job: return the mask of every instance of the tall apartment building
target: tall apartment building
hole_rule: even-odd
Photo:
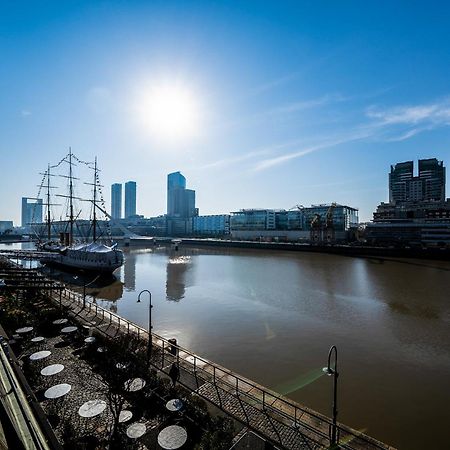
[[[195,191],[190,189],[186,189],[186,179],[179,171],[168,174],[167,183],[167,233],[170,235],[178,236],[192,233],[192,218],[198,215],[198,211],[195,206]]]
[[[114,219],[118,219],[122,218],[122,185],[119,183],[114,183],[111,187],[111,217]]]
[[[414,165],[413,161],[409,161],[396,164],[395,166],[391,166],[391,171],[389,175],[389,202],[394,204],[399,203],[411,202],[432,201],[441,202],[445,201],[445,168],[442,161],[438,161],[435,157],[430,159],[419,160],[418,167],[418,176],[414,176]]]
[[[22,197],[21,220],[21,226],[26,227],[33,223],[43,223],[43,203],[42,199],[31,199],[26,197]],[[29,200],[33,200],[30,203]]]
[[[132,181],[125,182],[125,218],[129,218],[136,215],[136,193],[137,187],[136,182]]]
[[[175,172],[168,175],[167,184],[167,216],[174,218],[188,218],[196,216],[195,199],[195,191],[190,189],[186,189],[186,178],[179,172]]]

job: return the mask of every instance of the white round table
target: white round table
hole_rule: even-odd
[[[119,420],[118,418],[119,423],[123,423],[129,421],[132,417],[133,415],[131,411],[127,410],[122,410],[119,415]]]
[[[125,390],[132,392],[135,392],[140,390],[146,385],[146,381],[144,379],[140,378],[136,378],[134,379],[130,379],[124,382]]]
[[[134,423],[128,427],[126,433],[128,437],[132,439],[136,439],[139,438],[145,434],[146,430],[146,425],[142,423]]]
[[[175,412],[181,410],[183,406],[183,402],[179,399],[170,399],[166,404],[166,409],[172,412]]]
[[[130,363],[126,362],[128,363],[118,363],[116,364],[116,368],[122,370],[126,369],[129,365]]]
[[[96,340],[97,339],[93,336],[91,336],[86,338],[85,337],[84,342],[89,344],[90,343],[94,343]]]
[[[78,328],[75,326],[67,326],[69,327],[64,327],[61,331],[61,333],[63,333],[67,334],[75,332]]]
[[[38,336],[33,338],[32,337],[31,342],[36,343],[42,342],[46,339],[45,338],[41,336]]]
[[[57,319],[53,321],[53,324],[58,325],[62,325],[67,323],[68,321],[68,319],[64,318],[60,318],[62,319]]]
[[[94,400],[91,400],[86,402],[79,408],[78,413],[81,417],[87,418],[91,418],[96,416],[100,414],[105,410],[107,405],[105,401],[98,399]]]
[[[186,430],[182,427],[177,425],[170,425],[161,431],[158,436],[158,444],[164,449],[169,450],[173,450],[177,449],[181,447],[186,443],[187,439],[187,434]]]
[[[34,328],[32,327],[23,327],[16,330],[17,335],[18,334],[25,334],[30,332],[33,331]]]
[[[61,372],[64,368],[64,365],[60,364],[53,364],[43,368],[40,373],[44,376],[51,376]]]
[[[71,385],[66,383],[62,383],[51,387],[45,391],[44,396],[49,399],[54,399],[59,398],[69,393],[71,389]]]
[[[30,355],[29,359],[33,361],[41,360],[42,359],[46,358],[51,355],[51,352],[47,350],[42,351],[36,352]]]

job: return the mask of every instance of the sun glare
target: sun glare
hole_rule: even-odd
[[[199,109],[196,100],[190,91],[184,86],[163,84],[150,87],[141,92],[137,101],[138,105],[138,111],[140,120],[146,132],[156,139],[171,140],[177,140],[195,136],[199,131]]]

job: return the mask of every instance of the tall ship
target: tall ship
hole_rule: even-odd
[[[39,190],[38,197],[42,190],[46,189],[46,216],[45,227],[36,227],[38,242],[38,249],[44,252],[40,260],[41,264],[48,266],[57,266],[65,270],[104,274],[110,274],[123,265],[123,252],[117,248],[117,243],[112,242],[107,221],[101,221],[105,229],[101,230],[99,226],[98,210],[107,216],[99,179],[99,171],[96,157],[94,163],[85,162],[76,157],[69,148],[69,153],[57,164],[53,166],[48,165],[47,171],[41,174],[44,176]],[[75,195],[75,181],[79,179],[74,176],[73,167],[78,164],[83,165],[93,171],[93,181],[82,183],[91,187],[92,198],[82,198]],[[68,194],[58,194],[54,196],[65,199],[65,204],[59,221],[53,220],[51,212],[53,206],[61,206],[51,202],[51,191],[56,186],[51,186],[53,177],[61,177],[67,179]],[[83,202],[90,205],[91,216],[89,220],[80,219],[81,210],[74,205],[79,202]],[[68,174],[53,174],[52,170],[61,168],[64,164],[68,164]],[[54,235],[59,236],[59,240],[51,240]],[[41,232],[45,229],[46,235],[44,239]]]

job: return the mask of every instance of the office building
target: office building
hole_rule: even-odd
[[[21,222],[22,227],[28,227],[34,223],[43,223],[43,203],[42,199],[31,199],[26,197],[22,197],[22,207],[21,214],[22,224]],[[32,200],[31,202],[28,200]]]
[[[12,232],[14,227],[13,225],[13,221],[0,221],[0,234],[1,234],[9,232],[11,233]]]
[[[418,176],[413,176],[413,161],[392,165],[389,177],[389,203],[382,202],[377,208],[373,215],[373,222],[368,224],[364,230],[364,237],[367,243],[374,245],[403,247],[403,246],[426,247],[450,247],[450,199],[445,200],[445,168],[442,161],[433,158],[429,159],[419,160],[418,169]]]
[[[213,215],[197,216],[192,218],[193,224],[193,234],[200,236],[215,236],[230,235],[230,214],[224,214],[222,215]]]
[[[430,159],[419,160],[418,165],[418,176],[414,176],[414,165],[413,161],[398,163],[394,166],[391,166],[391,171],[389,175],[389,200],[390,204],[411,202],[432,201],[441,202],[445,201],[445,168],[442,161],[438,161],[435,157]]]
[[[125,218],[129,218],[136,215],[136,182],[132,181],[125,182]]]
[[[190,189],[186,189],[186,178],[179,172],[175,172],[168,175],[167,190],[167,213],[168,217],[188,218],[193,217],[198,213],[195,206],[195,191]]]
[[[285,210],[263,209],[244,209],[231,213],[230,227],[233,238],[242,239],[276,240],[291,241],[302,240],[309,241],[311,234],[311,222],[316,216],[320,216],[321,230],[325,226],[328,214],[331,214],[333,227],[333,235],[336,241],[344,241],[349,238],[351,229],[358,225],[358,209],[346,205],[334,204],[320,204],[289,211]]]
[[[116,183],[111,185],[111,217],[114,219],[118,219],[122,218],[122,186],[120,183]]]

